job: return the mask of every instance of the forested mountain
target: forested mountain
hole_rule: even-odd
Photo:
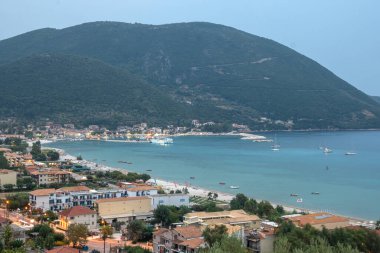
[[[155,87],[143,81],[127,72],[96,60],[76,56],[43,54],[24,58],[11,63],[0,66],[0,116],[9,117],[13,116],[31,121],[48,118],[57,122],[72,122],[80,125],[97,124],[111,126],[117,126],[120,122],[133,123],[148,121],[155,124],[176,123],[178,119],[189,118],[186,108],[174,101],[168,96]]]
[[[380,97],[378,96],[373,96],[372,98],[379,103],[380,103]]]
[[[112,22],[93,22],[59,30],[47,28],[26,33],[0,42],[0,64],[8,64],[20,58],[36,54],[47,53],[69,54],[98,59],[115,67],[126,69],[135,76],[139,76],[167,96],[165,100],[174,103],[178,118],[188,119],[192,117],[225,122],[247,123],[254,128],[283,128],[292,127],[296,129],[304,128],[372,128],[380,126],[380,106],[371,98],[355,88],[312,60],[278,43],[225,26],[208,23],[184,23],[154,26],[156,25],[131,24]],[[132,117],[151,117],[147,112],[136,109]],[[104,91],[97,96],[115,95]],[[161,120],[165,121],[168,113],[163,112]],[[119,113],[116,106],[112,113]],[[168,121],[174,118],[168,117]]]

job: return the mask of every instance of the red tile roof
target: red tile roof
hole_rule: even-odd
[[[173,229],[176,231],[182,236],[186,239],[196,238],[198,237],[202,237],[202,232],[200,228],[195,226],[187,226],[183,227],[177,227]]]
[[[90,209],[90,208],[82,206],[74,206],[74,207],[64,210],[61,212],[60,213],[61,216],[70,217],[82,215],[95,214],[96,214],[96,211]]]
[[[199,248],[203,243],[204,245],[204,239],[202,238],[194,238],[192,239],[191,239],[184,241],[180,243],[179,244],[179,245],[186,246],[186,247],[191,249],[195,249]]]
[[[342,222],[347,222],[350,220],[344,217],[338,216],[337,216],[327,213],[314,213],[312,214],[304,215],[295,217],[291,217],[290,220],[297,223],[302,226],[308,224],[312,225],[321,224],[335,223]]]
[[[35,190],[29,193],[30,194],[36,196],[46,196],[50,195],[50,194],[55,192],[55,189],[54,188],[51,188],[47,189],[41,189]]]
[[[58,190],[69,192],[85,191],[90,191],[90,188],[89,188],[85,186],[75,186],[71,187],[63,187]]]

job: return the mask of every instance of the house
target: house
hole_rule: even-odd
[[[157,231],[153,233],[153,253],[163,253],[161,252],[169,253],[175,253],[179,252],[188,253],[195,253],[199,251],[199,249],[205,247],[205,243],[202,235],[202,231],[199,227],[195,226],[188,226],[184,227],[178,227],[170,229],[161,228]]]
[[[318,212],[320,213],[316,213],[304,215],[294,215],[286,217],[285,218],[285,219],[290,221],[294,224],[299,227],[303,227],[307,224],[309,224],[315,228],[320,230],[324,227],[327,229],[331,229],[347,227],[351,225],[348,218],[343,217],[323,212]]]
[[[56,168],[45,168],[41,169],[38,169],[31,172],[30,173],[33,178],[37,181],[38,186],[43,185],[47,185],[55,183],[68,183],[70,178],[71,173],[66,171],[61,170]]]
[[[4,157],[5,157],[7,161],[9,166],[12,167],[17,167],[22,166],[22,162],[24,161],[23,156],[23,155],[11,152],[6,152],[8,153],[4,153]]]
[[[258,216],[248,214],[243,210],[231,210],[233,211],[209,212],[197,212],[189,213],[184,216],[184,225],[197,225],[202,226],[227,224],[232,225],[238,225],[245,228],[256,229],[260,228],[261,220]]]
[[[52,201],[50,197],[51,194],[54,194],[55,190],[54,188],[51,188],[47,189],[41,189],[35,190],[29,193],[29,204],[32,210],[33,209],[42,209],[43,211],[52,210],[50,207],[52,203]]]
[[[153,215],[151,203],[151,199],[146,196],[140,196],[138,197],[124,197],[118,198],[100,199],[96,200],[95,205],[99,216],[103,219],[110,223],[119,221],[126,222],[137,219],[142,220],[147,220],[151,219]]]
[[[58,226],[60,229],[67,230],[70,225],[73,224],[82,224],[86,225],[89,231],[93,230],[97,228],[97,215],[96,211],[90,209],[90,208],[82,206],[74,206],[59,213],[59,218],[60,222],[59,222]]]
[[[185,206],[189,207],[190,203],[189,199],[189,195],[185,194],[159,194],[157,195],[152,195],[148,197],[150,197],[152,201],[152,205],[153,209],[155,209],[160,205],[177,206],[175,207]]]
[[[0,188],[4,188],[4,185],[11,185],[15,186],[17,183],[17,172],[15,171],[4,169],[0,169]]]

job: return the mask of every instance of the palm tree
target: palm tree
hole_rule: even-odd
[[[101,237],[104,242],[104,253],[106,252],[105,250],[106,240],[107,238],[112,236],[113,232],[113,228],[111,226],[107,225],[104,224],[104,221],[102,222],[103,226],[100,230],[101,234]]]

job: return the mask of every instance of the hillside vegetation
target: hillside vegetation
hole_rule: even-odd
[[[208,23],[185,23],[153,26],[155,25],[131,24],[112,22],[94,22],[59,30],[46,28],[17,36],[0,42],[0,64],[8,64],[18,59],[35,54],[48,53],[68,54],[97,59],[115,67],[127,70],[139,79],[145,79],[144,83],[165,94],[167,103],[173,103],[174,108],[169,112],[161,112],[162,107],[156,107],[155,115],[163,114],[159,117],[161,121],[197,118],[225,122],[245,123],[256,129],[264,129],[291,128],[295,129],[316,128],[374,128],[380,126],[380,106],[371,98],[338,77],[314,61],[276,42],[240,31],[229,27]],[[134,120],[151,117],[152,111],[142,109],[140,105],[134,105],[135,113],[129,113],[127,118]],[[119,115],[128,113],[119,110],[120,106],[109,106],[110,112]],[[108,89],[93,95],[111,97],[115,94]],[[69,118],[75,116],[75,111],[67,114]],[[129,107],[137,100],[131,97]],[[20,78],[19,85],[25,85]],[[82,100],[87,101],[83,93]],[[84,103],[84,107],[93,105]],[[178,117],[173,117],[172,112]]]

